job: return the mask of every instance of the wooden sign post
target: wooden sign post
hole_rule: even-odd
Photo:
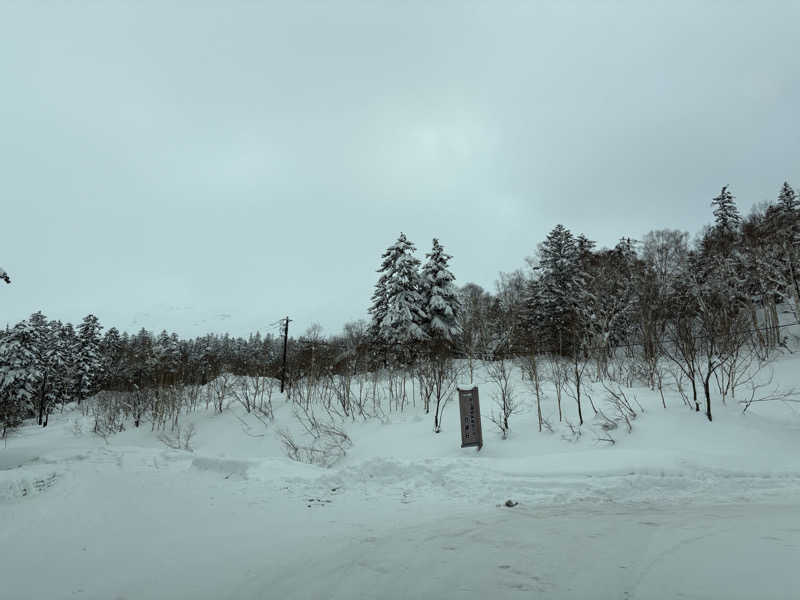
[[[466,447],[477,446],[479,451],[483,445],[478,390],[477,386],[470,389],[458,389],[459,395],[459,403],[461,420],[462,448]]]

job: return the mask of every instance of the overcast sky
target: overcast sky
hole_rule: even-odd
[[[382,253],[402,231],[417,245],[421,260],[436,236],[451,254],[457,283],[475,282],[492,290],[499,271],[519,269],[557,222],[610,247],[623,235],[639,238],[654,228],[678,228],[695,234],[711,217],[710,199],[729,183],[743,211],[776,195],[785,178],[800,188],[800,2],[504,2],[15,2],[0,0],[0,262],[13,280],[0,288],[0,320],[12,324],[39,309],[52,318],[74,321],[93,311],[107,327],[169,329],[188,336],[212,330],[243,334],[290,314],[299,333],[314,321],[333,334],[347,321],[365,317]]]

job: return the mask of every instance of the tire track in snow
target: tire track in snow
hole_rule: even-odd
[[[320,494],[332,489],[367,497],[382,498],[390,497],[400,502],[428,501],[442,496],[486,503],[504,502],[508,497],[527,504],[553,504],[582,501],[683,503],[687,501],[700,502],[738,502],[749,499],[756,499],[800,491],[800,473],[763,474],[699,468],[675,469],[630,469],[582,474],[576,473],[521,473],[487,469],[466,461],[438,461],[406,462],[388,459],[373,459],[326,471],[317,478],[286,479],[305,494]]]

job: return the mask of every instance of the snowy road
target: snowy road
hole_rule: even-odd
[[[280,575],[268,574],[234,591],[230,598],[328,598],[332,599],[379,598],[576,598],[659,599],[663,598],[792,599],[800,594],[800,509],[795,505],[729,505],[698,507],[629,506],[609,504],[591,507],[576,505],[560,508],[524,508],[481,510],[450,516],[444,509],[441,518],[409,527],[397,527],[339,544],[314,545],[281,569]]]
[[[210,415],[201,422],[195,452],[168,450],[146,430],[128,430],[109,443],[91,436],[75,434],[70,420],[54,421],[47,431],[26,426],[0,455],[0,599],[5,600],[185,600],[518,599],[526,598],[613,600],[685,599],[798,600],[800,593],[800,469],[797,462],[797,425],[730,414],[726,430],[717,421],[714,430],[685,413],[662,413],[615,448],[567,442],[553,436],[519,438],[467,454],[414,419],[394,425],[363,424],[351,456],[330,470],[297,463],[279,456],[274,438],[243,436],[238,420]],[[515,508],[501,506],[508,497],[520,502]]]
[[[793,490],[776,491],[769,502],[698,503],[673,501],[636,503],[593,500],[552,505],[524,502],[513,508],[427,494],[407,499],[392,493],[366,494],[364,489],[335,490],[321,486],[315,477],[294,488],[285,479],[265,480],[209,470],[213,461],[200,461],[202,469],[178,453],[90,452],[46,488],[2,505],[0,540],[5,551],[0,570],[6,597],[15,600],[72,598],[130,600],[155,598],[218,599],[517,598],[634,599],[687,598],[796,599],[800,590],[800,510]],[[38,467],[44,477],[58,463]],[[219,463],[226,471],[236,464]]]

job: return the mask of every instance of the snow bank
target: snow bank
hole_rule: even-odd
[[[513,415],[509,439],[503,441],[487,419],[492,407],[491,386],[480,380],[485,442],[483,450],[461,449],[456,402],[447,405],[442,434],[432,433],[432,415],[424,415],[420,407],[376,421],[344,423],[354,444],[342,461],[327,469],[291,461],[283,455],[278,428],[293,427],[291,406],[281,400],[275,405],[276,423],[266,425],[232,405],[222,415],[199,411],[190,417],[197,430],[190,451],[168,449],[149,428],[131,428],[104,441],[90,433],[91,427],[75,410],[53,415],[47,429],[26,425],[0,451],[0,535],[7,552],[0,564],[4,596],[18,600],[45,598],[348,598],[512,598],[536,595],[558,598],[740,597],[787,598],[800,586],[796,568],[800,545],[800,416],[786,405],[756,405],[744,416],[736,405],[716,406],[714,423],[685,408],[677,394],[668,394],[666,411],[656,393],[635,389],[645,411],[634,421],[632,433],[616,430],[616,445],[599,442],[589,424],[577,438],[557,422],[552,395],[544,406],[556,432],[538,433],[535,410],[528,396],[521,414]],[[786,360],[776,368],[783,381],[797,379],[796,360]],[[517,377],[514,383],[524,397],[526,385]],[[513,509],[503,506],[508,498],[518,503]]]
[[[15,500],[45,493],[55,484],[59,478],[60,473],[48,467],[29,467],[24,470],[20,469],[0,471],[0,503],[5,503]]]

